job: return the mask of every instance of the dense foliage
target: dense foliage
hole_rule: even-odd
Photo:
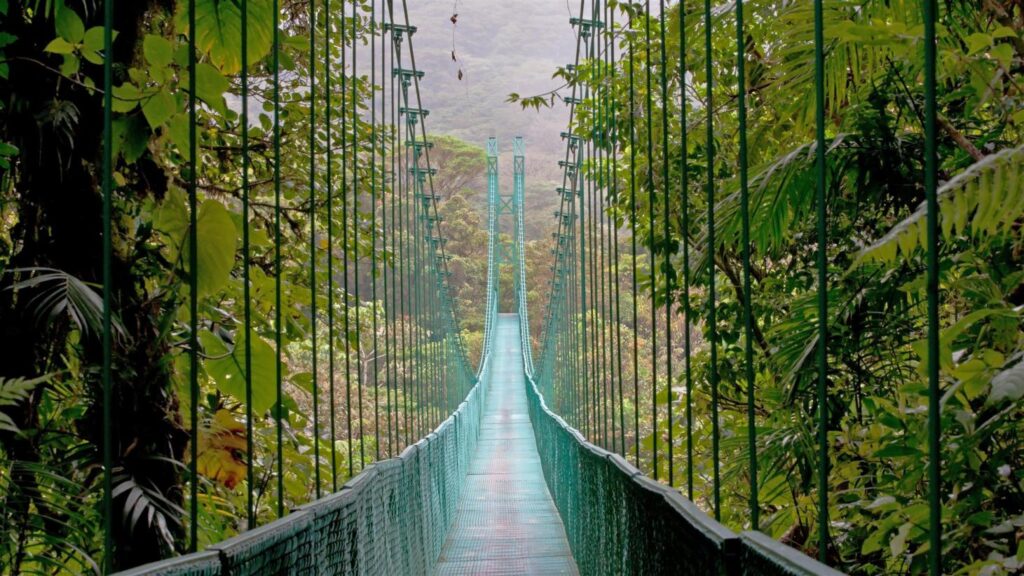
[[[385,374],[407,369],[393,350],[389,367],[379,361],[384,343],[384,293],[371,294],[389,275],[393,295],[401,251],[381,224],[396,195],[384,189],[382,150],[394,155],[383,102],[384,78],[343,66],[355,43],[365,59],[369,41],[380,43],[381,4],[317,6],[315,44],[311,55],[309,2],[280,2],[281,196],[278,226],[274,183],[273,82],[274,1],[248,1],[248,126],[243,122],[240,3],[196,0],[196,31],[188,30],[187,2],[153,0],[118,3],[114,27],[114,308],[114,566],[120,569],[179,553],[188,548],[190,442],[197,443],[199,549],[245,529],[247,489],[254,490],[257,521],[262,523],[343,483],[368,462],[396,454],[435,425],[454,400],[441,395],[410,397],[407,387],[383,388]],[[102,560],[101,469],[101,269],[102,3],[91,0],[13,0],[0,2],[0,399],[0,567],[14,573],[98,573]],[[200,370],[200,398],[189,397],[189,183],[188,35],[197,41],[198,155],[196,159]],[[246,451],[242,232],[243,130],[248,135],[251,273],[253,455]],[[454,141],[439,142],[435,161],[452,168],[438,183],[444,197],[464,195],[483,153]],[[483,288],[482,253],[462,266],[460,282]],[[328,342],[328,261],[333,262],[334,342]],[[479,220],[467,219],[463,233],[467,253],[479,246]],[[276,421],[283,422],[283,492],[278,492]],[[311,341],[311,282],[317,291],[317,349]],[[417,315],[391,316],[390,329],[412,331]],[[198,438],[190,438],[190,406],[199,405]],[[277,358],[282,360],[283,401],[275,400]],[[314,417],[319,420],[319,460],[314,453]],[[335,360],[334,382],[328,382],[330,352]],[[339,204],[343,193],[349,198],[347,219]],[[246,478],[250,457],[255,475],[251,488]],[[464,199],[446,210],[467,210]],[[315,416],[313,380],[319,381]],[[326,190],[336,192],[329,211]],[[336,235],[328,245],[328,220]],[[462,296],[477,308],[477,295]],[[309,274],[315,248],[316,276]],[[353,118],[353,97],[361,114]]]
[[[756,397],[755,414],[762,530],[816,556],[816,400],[817,293],[815,224],[813,3],[805,1],[752,0],[744,3],[746,86],[737,87],[735,4],[713,7],[712,52],[705,53],[704,3],[688,1],[671,7],[666,29],[668,63],[662,70],[658,16],[648,21],[642,4],[618,3],[615,34],[619,61],[610,68],[597,59],[555,72],[576,85],[590,84],[595,92],[579,106],[574,134],[603,135],[608,93],[618,114],[612,131],[619,158],[611,214],[627,227],[635,221],[642,246],[671,257],[671,268],[656,273],[655,302],[671,301],[676,317],[682,316],[683,245],[690,247],[692,326],[703,333],[692,350],[694,387],[686,391],[680,361],[670,384],[662,371],[656,384],[660,478],[666,478],[667,404],[672,403],[676,485],[686,490],[685,466],[695,466],[695,499],[710,511],[712,489],[708,325],[708,261],[713,257],[718,296],[717,335],[721,404],[723,522],[734,528],[749,527],[747,419],[742,302],[737,89],[747,94]],[[926,347],[922,91],[922,15],[919,1],[825,2],[827,158],[828,418],[830,563],[855,575],[922,573],[927,555]],[[1024,110],[1020,83],[1024,60],[1024,13],[1016,1],[939,2],[939,102],[942,425],[942,498],[946,573],[1015,574],[1024,562],[1024,445],[1021,441],[1024,400],[1024,190]],[[716,242],[707,247],[707,147],[714,146]],[[685,396],[693,397],[695,459],[686,463]],[[712,58],[714,141],[706,141],[707,100],[705,63]],[[652,432],[642,430],[644,471],[652,472]],[[636,211],[630,207],[630,155],[635,157]],[[658,195],[650,213],[647,194],[649,164]],[[650,269],[640,261],[641,299],[650,285]],[[687,106],[686,149],[682,149],[680,102]],[[669,115],[667,156],[661,152],[663,114]],[[596,179],[608,166],[591,160],[588,175]],[[670,97],[663,102],[658,80],[665,73]],[[684,196],[692,225],[681,229]],[[542,106],[548,101],[526,97],[523,107]],[[667,215],[660,202],[667,191],[671,203]],[[634,93],[630,102],[629,72],[635,71]],[[651,408],[643,408],[642,421],[652,422]],[[683,346],[677,330],[673,355]],[[671,237],[662,232],[668,217]]]

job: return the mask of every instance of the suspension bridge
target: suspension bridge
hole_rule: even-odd
[[[126,576],[558,574],[835,575],[829,480],[829,320],[826,199],[825,54],[821,0],[814,0],[815,145],[807,148],[815,207],[816,312],[805,323],[818,337],[800,356],[817,370],[806,404],[818,412],[809,441],[818,460],[805,466],[816,487],[805,547],[815,558],[760,531],[768,505],[760,497],[754,347],[758,339],[752,280],[750,213],[770,203],[759,196],[751,208],[746,146],[748,90],[714,86],[712,31],[717,13],[709,1],[685,18],[703,18],[706,71],[699,85],[687,64],[682,7],[583,0],[571,20],[576,57],[561,70],[568,82],[556,99],[570,111],[563,142],[550,265],[537,303],[526,234],[526,143],[512,138],[512,190],[502,187],[499,139],[486,144],[487,241],[485,302],[458,301],[452,282],[464,265],[451,255],[424,85],[406,0],[231,3],[222,13],[197,0],[182,2],[176,18],[187,41],[177,53],[147,36],[140,54],[166,83],[181,76],[167,104],[115,64],[116,2],[106,0],[97,28],[58,27],[73,39],[50,47],[55,54],[88,53],[102,61],[102,270],[98,330],[102,359],[95,419],[101,429],[103,554],[94,571]],[[124,368],[129,349],[122,284],[130,267],[124,237],[131,126],[146,121],[177,168],[156,219],[163,259],[172,268],[178,361],[166,362],[183,382],[160,409],[173,413],[176,443],[164,453],[147,431],[118,416],[139,406]],[[925,1],[923,150],[927,196],[918,237],[927,251],[927,327],[928,501],[911,530],[927,530],[929,573],[942,574],[939,393],[938,244],[935,91],[935,7]],[[749,420],[730,440],[745,442],[748,518],[722,520],[721,387],[727,378]],[[716,142],[715,97],[736,102],[736,191],[724,200],[716,192]],[[694,424],[695,367],[690,328],[700,321],[708,326],[706,373],[710,413],[702,426]],[[743,366],[719,369],[719,313],[742,315]],[[736,85],[747,87],[743,1],[734,10]],[[688,112],[702,111],[706,138],[701,163],[690,162]],[[669,13],[678,9],[678,86],[669,85]],[[732,218],[721,233],[743,236],[734,263],[725,261],[717,210]],[[703,318],[693,320],[691,281],[703,274]],[[466,331],[467,304],[482,307],[479,343]],[[225,104],[228,82],[214,68],[237,71],[238,99]],[[227,14],[237,26],[216,37],[203,27]],[[640,330],[653,352],[646,373],[638,368]],[[701,237],[689,233],[695,204],[707,212]],[[48,281],[34,268],[17,290],[34,291]],[[715,271],[732,281],[736,299],[723,302]],[[134,540],[140,521],[160,535],[157,544]],[[696,199],[686,182],[700,171],[707,198]],[[697,434],[712,445],[709,463],[694,453]],[[670,154],[670,122],[678,123],[681,153]],[[308,31],[308,45],[297,46],[294,30]],[[295,59],[303,60],[309,76],[297,77]],[[12,468],[13,485],[32,474]],[[224,492],[245,495],[229,508]],[[683,182],[681,190],[669,190],[670,174]],[[631,296],[619,294],[628,276]]]
[[[441,424],[393,458],[371,463],[331,494],[296,509],[279,519],[197,552],[129,570],[121,575],[350,574],[728,574],[830,575],[840,573],[758,532],[734,533],[707,515],[673,488],[650,479],[621,456],[597,446],[549,408],[535,378],[528,318],[524,239],[525,146],[521,137],[514,140],[514,193],[500,193],[497,139],[488,141],[488,284],[482,359],[466,396]],[[428,170],[419,168],[430,146],[409,141],[414,203],[423,209],[424,234],[434,234],[429,216]],[[515,310],[501,311],[499,307],[502,263],[514,265]],[[406,112],[406,132],[415,138],[426,111]],[[503,216],[512,220],[511,247],[500,241]],[[442,342],[455,348],[458,332],[440,330]],[[442,279],[436,285],[449,314],[454,313]],[[438,256],[435,269],[425,266],[422,273],[438,274],[445,261]],[[399,70],[410,87],[419,74]],[[578,168],[578,163],[568,165],[568,175]]]

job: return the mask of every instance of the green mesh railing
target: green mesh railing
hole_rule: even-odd
[[[489,357],[482,360],[479,381],[455,412],[427,437],[408,447],[397,457],[372,464],[344,485],[340,491],[303,506],[283,518],[212,546],[208,550],[122,572],[121,576],[221,576],[305,574],[426,574],[432,571],[453,520],[476,447],[490,366]]]
[[[806,576],[814,575],[837,576],[841,573],[759,532],[747,532],[737,535],[700,510],[676,490],[647,477],[620,456],[587,442],[581,434],[548,408],[532,377],[527,374],[527,393],[530,412],[546,482],[564,523],[568,539],[581,574],[642,574]]]

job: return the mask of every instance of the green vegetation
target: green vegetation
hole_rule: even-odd
[[[383,389],[385,363],[374,362],[385,322],[383,303],[370,300],[372,278],[397,268],[397,247],[371,238],[373,218],[396,195],[383,192],[379,140],[395,134],[377,118],[375,142],[369,117],[344,117],[355,95],[364,111],[382,89],[336,64],[325,77],[324,23],[349,35],[330,44],[330,60],[340,62],[344,51],[371,38],[369,2],[355,22],[340,1],[327,14],[317,2],[315,109],[310,102],[311,53],[308,3],[281,3],[281,258],[277,271],[273,131],[273,5],[270,0],[248,1],[249,125],[242,123],[239,3],[196,0],[198,185],[199,398],[191,399],[189,385],[189,225],[188,2],[118,2],[113,46],[114,230],[113,484],[115,568],[126,568],[188,550],[190,442],[197,444],[199,549],[245,528],[248,489],[254,491],[256,521],[264,523],[342,482],[373,459],[393,456],[446,415],[452,400],[438,395],[410,398],[406,388]],[[0,403],[0,565],[5,573],[92,573],[102,567],[101,260],[102,12],[97,1],[0,1]],[[445,194],[461,198],[446,210],[464,210],[475,151],[453,141],[438,151],[452,150]],[[247,453],[243,263],[251,273],[253,454]],[[242,256],[243,131],[247,131],[251,254],[245,263]],[[317,346],[311,342],[310,214],[315,214]],[[328,343],[328,259],[334,260],[334,343]],[[283,493],[278,491],[276,421],[283,421]],[[468,261],[461,281],[474,288],[485,275],[479,261]],[[390,323],[398,331],[424,330],[411,311]],[[479,233],[479,221],[468,219],[464,230],[467,255]],[[190,438],[190,406],[198,403],[198,438]],[[281,345],[276,344],[277,277],[280,281]],[[282,359],[283,401],[276,400],[278,350]],[[337,197],[330,212],[327,205],[328,168]],[[310,157],[315,159],[315,202],[310,205]],[[333,386],[327,386],[330,351],[337,363]],[[341,190],[350,198],[348,221],[342,221]],[[329,142],[324,109],[334,111]],[[356,189],[351,158],[361,158]],[[329,219],[335,232],[333,246],[326,240]],[[467,306],[476,313],[475,296],[466,293]],[[374,145],[378,146],[376,169],[369,162]],[[313,380],[320,381],[315,414]],[[319,432],[319,460],[314,452],[315,429]],[[357,261],[363,266],[358,275],[347,266]],[[379,206],[369,202],[375,185]],[[334,147],[329,168],[325,150]]]
[[[928,554],[927,409],[923,155],[922,18],[920,2],[825,2],[827,175],[828,407],[829,563],[855,575],[924,573]],[[574,133],[601,140],[607,104],[618,111],[613,142],[619,155],[611,215],[623,227],[630,228],[630,156],[635,153],[637,237],[656,256],[655,303],[671,302],[675,318],[682,318],[683,247],[689,245],[691,324],[699,333],[692,349],[693,390],[684,389],[681,330],[666,352],[662,325],[657,349],[638,355],[640,370],[648,372],[640,387],[641,468],[665,480],[669,438],[673,438],[675,485],[687,491],[685,398],[693,398],[694,498],[711,513],[713,488],[709,337],[708,260],[714,260],[720,400],[722,521],[735,529],[750,525],[743,303],[736,62],[736,25],[733,5],[713,13],[711,68],[715,87],[713,143],[704,138],[707,114],[703,3],[686,1],[682,25],[687,45],[680,51],[680,8],[671,5],[666,33],[668,64],[662,71],[658,20],[647,21],[641,4],[618,3],[618,22],[634,21],[632,30],[616,29],[618,63],[609,69],[598,58],[555,74],[597,90],[578,107]],[[1016,574],[1024,561],[1024,446],[1021,442],[1024,401],[1024,198],[1021,72],[1024,67],[1024,15],[1014,2],[941,2],[938,41],[942,480],[944,573]],[[817,322],[813,3],[768,1],[745,2],[745,50],[753,296],[756,451],[759,464],[760,530],[817,557],[816,327]],[[645,252],[639,263],[639,336],[649,327],[651,272]],[[707,236],[707,172],[715,175],[715,245],[709,255]],[[601,394],[617,395],[614,375],[592,354],[589,368],[600,376]],[[589,178],[597,180],[610,167],[592,157],[584,164]],[[629,39],[634,38],[635,95],[629,100]],[[687,106],[687,149],[681,149],[680,101]],[[667,156],[661,152],[663,114],[668,114]],[[662,366],[670,352],[676,368],[670,383]],[[659,367],[653,415],[650,369]],[[669,99],[663,102],[658,79],[667,75]],[[680,53],[686,56],[685,99],[680,74]],[[691,227],[681,229],[684,193]],[[524,108],[545,105],[543,99],[522,98]],[[635,145],[630,149],[630,111],[634,111]],[[647,194],[649,182],[657,192],[653,208]],[[708,146],[714,146],[714,166],[708,168]],[[605,445],[615,445],[595,432],[590,437]],[[632,365],[628,336],[621,345]]]
[[[416,313],[367,296],[412,255],[373,235],[396,195],[369,161],[397,132],[368,113],[392,89],[342,68],[342,52],[373,38],[367,1],[355,22],[339,1],[311,27],[307,2],[281,2],[281,226],[276,225],[272,44],[273,0],[248,1],[248,125],[241,118],[241,16],[238,1],[196,0],[196,31],[189,30],[185,1],[119,1],[113,54],[104,55],[99,0],[0,0],[0,568],[24,574],[99,573],[102,559],[102,93],[104,56],[114,63],[113,327],[114,566],[125,568],[188,550],[188,510],[198,504],[198,548],[244,531],[250,490],[259,524],[334,488],[370,462],[397,454],[447,414],[455,398],[380,387],[379,382],[413,378],[405,361],[437,342],[409,346],[378,367],[381,325],[394,346],[408,333],[433,331]],[[709,280],[718,286],[715,371],[721,384],[721,519],[733,529],[750,525],[748,459],[754,449],[760,464],[760,530],[816,556],[816,299],[813,4],[806,0],[752,0],[745,4],[749,159],[757,446],[747,442],[737,99],[733,5],[715,11],[711,53],[715,106],[706,106],[703,3],[687,0],[667,15],[667,103],[642,71],[661,76],[657,22],[648,62],[641,5],[613,3],[620,24],[633,16],[633,31],[615,29],[618,58],[638,39],[633,60],[556,70],[558,81],[599,86],[608,100],[584,99],[572,129],[618,154],[601,226],[599,306],[584,317],[596,345],[587,360],[600,393],[612,399],[611,420],[586,431],[594,441],[636,460],[642,470],[692,492],[699,506],[713,509]],[[928,549],[923,147],[922,24],[919,2],[899,0],[826,1],[828,338],[829,563],[858,576],[924,573]],[[1013,0],[949,1],[940,4],[939,59],[942,478],[945,573],[992,575],[1018,573],[1024,563],[1024,130],[1024,8]],[[463,128],[454,132],[481,142],[438,136],[430,153],[463,337],[473,364],[482,350],[487,256],[484,133]],[[530,332],[539,347],[553,273],[549,214],[558,208],[560,177],[530,161],[527,174],[527,267]],[[189,153],[188,36],[197,42],[198,157]],[[190,331],[190,233],[197,234],[199,331]],[[709,171],[715,176],[716,242],[708,251],[706,186]],[[190,395],[189,340],[200,344],[199,398]],[[685,389],[682,333],[692,333],[693,387]],[[251,273],[252,336],[244,337],[244,268]],[[512,267],[501,269],[501,310],[514,307]],[[243,222],[243,133],[248,141],[249,222]],[[690,265],[690,315],[681,309],[684,248]],[[188,186],[194,175],[198,186],[197,225],[191,231]],[[326,200],[328,188],[352,200],[347,218]],[[246,403],[243,350],[252,350],[252,400]],[[610,102],[619,114],[606,140],[601,106]],[[523,36],[504,30],[495,51],[521,42]],[[594,179],[611,166],[590,160],[583,168]],[[349,36],[325,45],[325,23]],[[551,404],[570,419],[571,399],[559,396]],[[192,464],[199,471],[197,503],[190,499]],[[239,240],[248,229],[252,252],[244,260]],[[679,120],[682,101],[688,116],[686,149]],[[246,416],[252,410],[253,452],[248,453]],[[282,463],[277,460],[277,422],[283,423]],[[276,397],[278,358],[282,365],[283,400]],[[693,403],[693,428],[683,418],[688,397]],[[198,406],[198,436],[191,437],[193,404]],[[495,14],[515,13],[518,3],[506,1]],[[521,100],[528,107],[550,102],[549,96]],[[630,103],[629,69],[639,72]],[[353,88],[361,117],[351,118]],[[702,131],[711,113],[713,142]],[[684,197],[691,225],[681,226]],[[482,46],[491,35],[463,39]],[[329,343],[328,311],[336,318]],[[660,191],[651,207],[647,187]],[[637,189],[635,215],[628,189]]]

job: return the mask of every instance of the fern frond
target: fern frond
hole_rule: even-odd
[[[1004,150],[982,159],[938,189],[939,223],[941,237],[948,241],[960,235],[976,241],[1009,231],[1024,213],[1024,179],[1021,173],[1021,164],[1024,160],[1024,147]],[[851,270],[869,262],[893,263],[900,259],[908,262],[926,242],[926,207],[923,203],[909,216],[897,224],[884,236],[861,252],[851,266]]]
[[[34,378],[0,378],[0,408],[14,406],[26,400],[34,389],[40,384],[50,379],[52,375],[48,374]],[[19,430],[12,418],[0,411],[0,430],[18,434]]]

